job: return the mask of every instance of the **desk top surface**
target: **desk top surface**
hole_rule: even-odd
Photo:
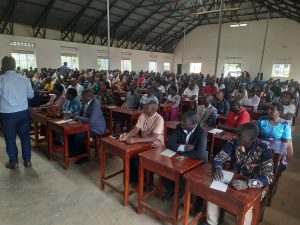
[[[101,142],[105,144],[113,146],[119,149],[119,150],[129,152],[142,150],[146,150],[151,148],[151,144],[153,143],[144,143],[132,144],[128,144],[125,142],[120,141],[111,137],[104,137],[106,138],[101,138]]]
[[[160,154],[162,152],[167,148],[163,147],[157,147],[144,152],[139,154],[139,156],[143,159],[145,159],[155,164],[159,165],[177,172],[181,174],[183,174],[189,171],[199,165],[203,163],[203,161],[190,158],[186,158],[182,160],[175,159],[180,156],[179,154],[175,154],[175,155],[171,157],[167,157]]]
[[[253,205],[256,199],[262,194],[263,188],[257,189],[247,189],[240,191],[238,191],[229,186],[226,192],[222,192],[217,190],[211,189],[210,186],[213,180],[212,175],[212,168],[211,164],[205,164],[185,174],[184,177],[187,181],[191,181],[195,185],[197,185],[199,189],[204,195],[208,196],[208,200],[216,200],[216,199],[235,204],[238,206],[245,205]],[[233,179],[239,177],[239,175],[235,174]]]

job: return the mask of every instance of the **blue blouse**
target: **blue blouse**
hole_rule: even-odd
[[[81,109],[81,105],[80,101],[78,97],[73,98],[70,102],[70,100],[66,99],[65,103],[63,107],[63,111],[65,112],[69,112],[69,113],[73,114],[80,111]]]
[[[256,123],[259,128],[259,130],[260,136],[261,136],[267,139],[272,139],[270,138],[277,139],[283,141],[287,141],[291,139],[292,137],[291,132],[291,128],[287,121],[282,119],[279,124],[273,125],[271,124],[268,117],[261,117]]]

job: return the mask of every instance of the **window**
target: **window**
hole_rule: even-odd
[[[97,68],[100,70],[108,70],[108,64],[109,62],[107,58],[97,57]]]
[[[272,71],[272,77],[289,77],[290,70],[290,66],[292,65],[288,64],[273,64]]]
[[[26,51],[16,51],[11,54],[14,59],[15,59],[16,63],[16,67],[20,67],[20,69],[27,69],[29,70],[31,66],[32,69],[36,68],[36,58],[34,52]]]
[[[155,61],[150,61],[149,64],[149,72],[154,71],[152,72],[157,72],[157,62]]]
[[[126,70],[129,71],[131,71],[131,60],[129,59],[122,59],[121,62],[121,70],[122,72]]]
[[[240,76],[242,71],[241,67],[241,63],[228,63],[230,64],[225,64],[224,67],[224,76],[227,77],[227,76],[232,77],[236,77]]]
[[[164,71],[170,71],[170,63],[169,62],[165,62],[164,65]]]
[[[190,63],[190,73],[200,73],[201,71],[202,63]]]
[[[79,69],[78,62],[78,56],[75,54],[62,54],[61,57],[61,64],[64,64],[62,63],[67,62],[67,66],[71,69],[77,69],[75,68]]]

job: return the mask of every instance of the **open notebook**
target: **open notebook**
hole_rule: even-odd
[[[211,185],[210,188],[224,192],[226,192],[229,185],[233,177],[234,173],[232,172],[222,170],[223,174],[223,179],[220,181],[218,181],[214,180]]]

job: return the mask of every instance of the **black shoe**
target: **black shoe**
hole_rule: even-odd
[[[86,158],[82,158],[76,161],[75,164],[80,165],[85,163],[88,162],[89,158],[88,160],[88,157],[84,157]]]

